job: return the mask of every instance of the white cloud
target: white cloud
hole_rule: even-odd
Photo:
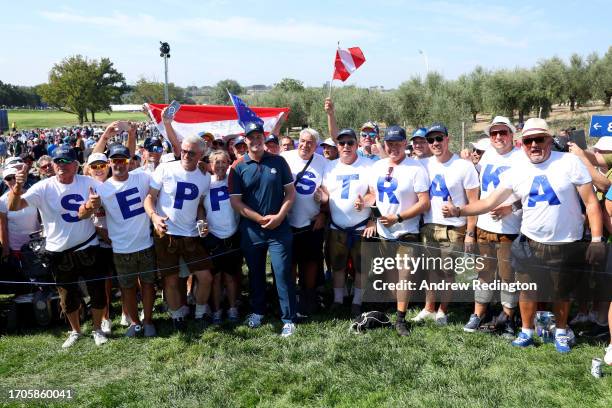
[[[267,23],[248,17],[234,16],[219,20],[198,17],[183,19],[169,20],[159,19],[148,14],[128,15],[116,12],[108,16],[96,16],[84,15],[69,11],[44,11],[40,14],[49,21],[87,25],[107,29],[111,32],[118,29],[124,35],[143,38],[159,39],[162,34],[168,40],[225,39],[247,41],[265,41],[269,43],[288,43],[320,46],[337,40],[352,41],[359,39],[372,39],[379,36],[370,29],[365,30],[337,27],[303,21],[291,20]]]

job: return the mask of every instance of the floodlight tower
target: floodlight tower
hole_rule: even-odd
[[[170,57],[170,47],[168,43],[160,41],[161,46],[160,47],[160,55],[164,60],[165,75],[164,90],[164,98],[165,104],[169,104],[168,85],[168,60]]]

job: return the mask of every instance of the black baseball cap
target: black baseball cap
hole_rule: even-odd
[[[337,137],[338,139],[343,136],[349,136],[356,140],[357,140],[357,136],[354,130],[349,128],[342,128],[338,133]]]
[[[245,136],[247,136],[251,133],[256,131],[261,133],[263,134],[264,132],[263,125],[260,124],[256,122],[246,122],[244,128]]]
[[[77,161],[77,155],[74,149],[70,147],[70,146],[66,144],[62,144],[56,148],[53,152],[53,161],[55,162],[60,159],[73,161]]]
[[[114,144],[109,148],[108,157],[109,158],[122,157],[126,158],[130,158],[131,156],[129,149],[125,146],[121,144]]]

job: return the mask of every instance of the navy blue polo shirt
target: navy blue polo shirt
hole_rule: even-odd
[[[293,177],[289,166],[283,157],[265,152],[259,162],[252,159],[246,154],[240,158],[232,168],[228,181],[229,195],[242,195],[242,201],[250,208],[263,216],[278,213],[285,197],[284,186],[293,183]]]

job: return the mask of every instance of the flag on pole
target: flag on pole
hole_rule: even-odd
[[[181,141],[184,136],[191,135],[198,135],[204,132],[209,132],[216,136],[224,136],[232,134],[240,134],[245,133],[243,129],[238,123],[237,110],[232,106],[202,105],[182,105],[180,109],[175,116],[172,123],[175,132]],[[250,109],[256,117],[263,121],[264,130],[267,134],[274,126],[283,112],[289,113],[290,108],[252,107]],[[164,127],[162,122],[161,111],[168,105],[162,104],[144,104],[145,111],[155,123],[157,128],[162,135],[166,136]]]
[[[335,69],[333,79],[337,79],[344,81],[358,68],[366,61],[363,53],[359,47],[351,47],[353,48],[343,49],[338,48],[335,59]]]
[[[241,100],[238,96],[234,95],[227,91],[233,104],[237,114],[238,118],[238,124],[244,129],[246,122],[254,122],[259,124],[263,126],[265,122],[260,118],[247,106],[245,102]]]

